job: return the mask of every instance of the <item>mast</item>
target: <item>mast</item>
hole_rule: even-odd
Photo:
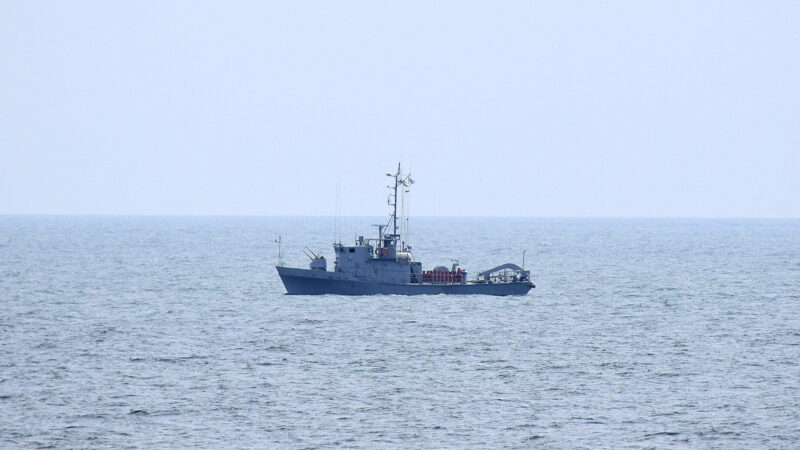
[[[397,233],[397,193],[398,183],[401,173],[401,167],[399,162],[398,167],[397,174],[395,175],[394,192],[394,200],[393,204],[394,208],[393,217],[393,233],[396,237]]]
[[[399,237],[397,234],[397,201],[398,187],[401,185],[407,187],[414,182],[410,174],[403,176],[401,169],[401,163],[398,163],[398,168],[396,174],[386,173],[386,176],[394,177],[394,186],[387,186],[391,189],[393,189],[393,197],[390,204],[393,208],[393,212],[391,218],[393,232],[392,236],[399,241]]]

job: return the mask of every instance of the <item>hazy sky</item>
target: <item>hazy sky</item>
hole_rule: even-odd
[[[385,215],[385,175],[401,158],[417,179],[411,198],[411,215],[800,217],[800,1],[573,2],[555,1],[412,2],[218,1],[4,1],[0,1],[0,213],[333,215],[339,186],[343,215]]]

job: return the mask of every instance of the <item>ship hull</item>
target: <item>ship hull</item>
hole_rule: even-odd
[[[352,279],[341,273],[276,266],[279,275],[289,295],[323,295],[327,294],[344,295],[437,295],[441,294],[456,295],[492,295],[497,296],[524,295],[535,286],[530,282],[478,283],[452,284],[422,283],[385,283]]]

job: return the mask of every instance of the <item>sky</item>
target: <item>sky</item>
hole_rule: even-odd
[[[337,205],[342,215],[386,215],[386,175],[400,161],[416,180],[409,198],[411,216],[654,217],[800,217],[800,1],[584,1],[373,1],[57,1],[41,2],[0,0],[0,214],[297,215],[334,215]]]

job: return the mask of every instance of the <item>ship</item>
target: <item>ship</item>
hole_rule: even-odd
[[[389,204],[392,208],[389,220],[385,225],[377,225],[377,238],[357,237],[352,245],[343,245],[340,241],[333,243],[335,258],[333,270],[328,270],[326,258],[305,247],[304,252],[310,260],[309,268],[284,267],[280,261],[280,244],[279,240],[279,264],[275,267],[288,295],[441,295],[492,295],[496,296],[525,295],[535,286],[530,277],[530,271],[524,269],[524,254],[522,267],[512,263],[506,263],[478,273],[474,279],[468,280],[468,273],[460,268],[457,260],[451,267],[437,266],[429,270],[423,270],[422,263],[413,258],[410,245],[403,241],[398,231],[397,205],[398,189],[407,190],[414,181],[410,175],[403,174],[399,163],[396,173],[385,173],[395,181],[390,185]]]

